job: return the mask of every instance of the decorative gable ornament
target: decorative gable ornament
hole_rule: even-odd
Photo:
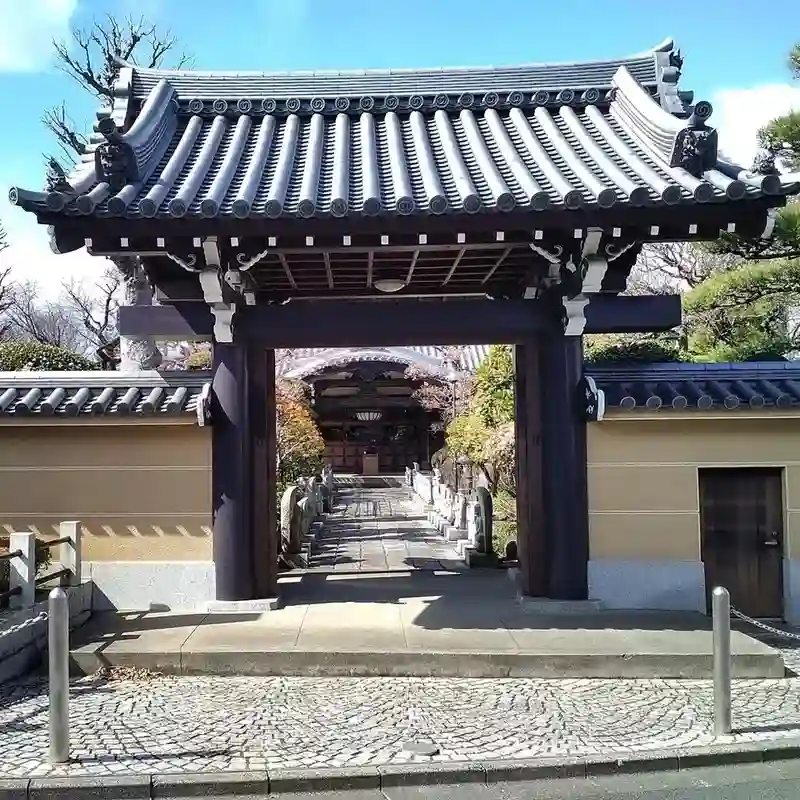
[[[584,375],[579,384],[579,390],[584,416],[587,421],[600,421],[604,418],[606,402],[605,401],[605,392],[597,387],[595,380],[590,376]]]
[[[199,427],[204,427],[211,424],[210,397],[211,383],[204,384],[198,399],[196,407],[197,423]]]

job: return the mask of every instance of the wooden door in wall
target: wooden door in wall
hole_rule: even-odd
[[[778,469],[721,468],[717,469],[701,469],[699,474],[701,546],[705,572],[706,592],[709,610],[711,592],[716,585],[729,589],[732,605],[747,615],[765,618],[781,618],[783,614],[783,580],[782,576],[783,540],[782,470]]]

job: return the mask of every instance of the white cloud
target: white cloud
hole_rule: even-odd
[[[35,281],[39,287],[41,299],[46,302],[55,302],[61,294],[63,283],[73,280],[82,282],[89,292],[99,282],[108,259],[90,256],[85,249],[62,255],[54,254],[50,249],[47,228],[36,223],[33,216],[18,212],[6,215],[3,221],[9,247],[0,253],[0,269],[11,267],[13,280],[20,282]]]
[[[78,7],[78,0],[0,0],[0,72],[37,72],[47,69],[52,63],[52,40],[65,38],[69,34],[70,22]]]
[[[789,84],[773,84],[745,89],[726,89],[717,91],[711,99],[715,110],[710,123],[716,126],[719,132],[721,149],[733,160],[743,166],[749,167],[757,151],[757,133],[759,129],[776,117],[784,114],[793,109],[800,109],[800,87]]]

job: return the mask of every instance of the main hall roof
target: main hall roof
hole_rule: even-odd
[[[492,68],[270,74],[150,70],[128,65],[120,67],[113,108],[102,111],[89,150],[63,187],[51,192],[11,189],[11,201],[52,221],[54,217],[197,218],[302,218],[392,215],[455,215],[528,209],[536,211],[624,206],[707,204],[795,192],[800,188],[800,175],[752,174],[717,151],[716,132],[705,124],[712,108],[676,88],[682,60],[669,42],[645,54],[615,61]]]

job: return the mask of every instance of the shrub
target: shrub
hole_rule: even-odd
[[[9,342],[0,344],[0,371],[71,371],[94,370],[99,369],[99,364],[82,355],[71,351],[65,348],[33,342]]]
[[[660,339],[631,338],[617,335],[588,337],[585,343],[584,361],[593,364],[636,363],[657,363],[681,361],[686,360],[686,354],[679,349],[677,342]]]
[[[207,370],[211,369],[212,363],[212,355],[210,349],[198,349],[193,352],[186,358],[185,367],[188,370]]]
[[[507,491],[500,490],[493,497],[494,522],[493,527],[493,551],[498,558],[504,558],[507,544],[511,541],[517,541],[516,497]]]
[[[280,387],[276,393],[277,417],[278,481],[278,498],[282,497],[284,489],[302,477],[316,475],[321,469],[324,450],[324,442],[318,427],[307,404],[289,387]]]
[[[511,422],[514,418],[514,368],[512,347],[507,345],[493,345],[489,349],[486,359],[477,368],[475,375],[472,407],[487,425],[495,426]]]

